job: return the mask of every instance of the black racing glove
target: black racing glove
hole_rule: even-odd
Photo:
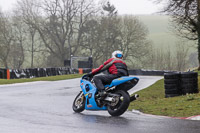
[[[93,77],[93,75],[91,71],[90,73],[86,74],[86,76],[91,77],[89,78]]]

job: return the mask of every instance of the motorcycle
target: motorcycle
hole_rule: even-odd
[[[131,102],[135,100],[140,96],[137,94],[131,97],[127,91],[134,87],[138,82],[140,78],[135,77],[131,77],[125,76],[115,79],[109,85],[105,85],[105,89],[106,95],[105,97],[101,97],[99,94],[97,89],[94,83],[92,78],[87,76],[88,75],[84,75],[81,79],[80,82],[80,86],[82,90],[76,97],[74,100],[72,107],[74,111],[79,113],[85,110],[107,110],[110,115],[113,116],[119,116],[121,115],[127,110],[130,103]]]

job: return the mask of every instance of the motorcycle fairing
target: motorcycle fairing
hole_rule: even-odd
[[[84,94],[86,99],[85,108],[87,110],[107,110],[107,107],[106,106],[100,107],[97,106],[95,99],[95,95],[97,91],[97,88],[90,82],[86,80],[81,80],[81,85],[80,85],[82,90]]]
[[[97,88],[90,82],[86,80],[82,79],[80,85],[81,88],[84,94],[86,99],[85,108],[87,110],[107,110],[107,107],[105,106],[101,107],[97,106],[97,104],[95,100],[95,95],[97,91]],[[110,87],[117,86],[124,83],[128,81],[136,80],[136,81],[140,80],[136,77],[132,77],[124,76],[117,79],[114,79],[111,83],[110,85],[105,85],[105,87]],[[132,85],[131,88],[133,87]]]

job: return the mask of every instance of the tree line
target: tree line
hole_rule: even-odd
[[[148,38],[148,29],[137,17],[130,15],[119,16],[116,7],[108,2],[103,2],[96,5],[95,0],[19,0],[12,12],[6,13],[0,10],[0,66],[7,68],[14,68],[18,69],[27,67],[31,68],[36,67],[60,67],[64,66],[64,60],[69,59],[73,56],[93,56],[93,66],[97,67],[106,60],[111,57],[111,53],[115,50],[120,50],[124,53],[124,57],[130,68],[136,68],[169,69],[171,70],[178,69],[182,70],[186,68],[186,65],[179,65],[183,67],[181,68],[176,67],[175,64],[170,64],[175,57],[179,60],[175,62],[181,62],[185,61],[187,57],[179,54],[185,54],[180,52],[172,57],[170,54],[167,54],[168,62],[163,58],[167,57],[163,55],[166,53],[153,48],[152,43]],[[164,64],[159,61],[160,59]]]
[[[173,29],[174,32],[179,36],[186,39],[194,41],[198,45],[196,45],[198,53],[198,68],[200,71],[200,0],[154,0],[158,2],[158,3],[163,2],[165,2],[166,3],[164,8],[161,12],[169,15],[172,17]]]

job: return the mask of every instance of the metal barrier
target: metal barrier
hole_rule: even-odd
[[[135,69],[133,70],[129,70],[129,75],[139,75],[154,76],[164,76],[164,73],[170,73],[175,71],[168,71],[154,70],[149,70],[139,69]]]
[[[89,68],[85,68],[71,69],[68,67],[60,67],[58,68],[37,68],[19,69],[10,69],[9,71],[6,69],[0,69],[0,79],[6,79],[10,77],[10,79],[26,78],[41,77],[51,76],[62,75],[71,74],[80,73],[78,74],[88,73],[92,71],[94,69]],[[137,69],[133,70],[129,70],[129,75],[140,75],[157,76],[163,76],[165,72],[166,73],[170,73],[173,71],[168,71],[150,70]],[[9,74],[10,72],[10,75]]]
[[[42,77],[51,76],[62,75],[71,74],[80,73],[78,74],[88,73],[92,71],[94,69],[89,68],[85,68],[71,69],[68,67],[61,67],[59,68],[38,68],[20,69],[11,69],[7,70],[7,69],[0,68],[0,79],[10,79],[27,78]],[[172,71],[164,71],[150,70],[136,69],[134,70],[129,70],[129,74],[132,75],[141,75],[158,76],[162,76],[165,74],[163,73],[168,73]]]

